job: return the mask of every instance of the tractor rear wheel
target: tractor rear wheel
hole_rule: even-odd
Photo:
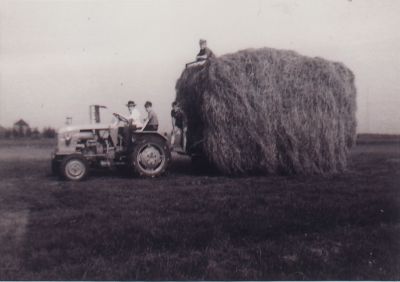
[[[76,154],[65,157],[62,161],[60,167],[60,171],[61,175],[65,180],[74,181],[79,181],[84,179],[87,177],[89,170],[89,165],[85,158],[83,156]]]
[[[140,140],[134,145],[134,149],[131,156],[131,164],[135,173],[142,177],[156,177],[162,175],[166,170],[169,164],[171,156],[168,146],[166,141],[160,138],[154,136],[150,136]]]

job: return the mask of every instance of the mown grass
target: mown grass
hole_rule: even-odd
[[[378,148],[370,145],[359,146],[354,150],[350,169],[346,174],[327,177],[264,177],[230,178],[194,174],[186,158],[177,159],[168,176],[157,179],[130,179],[113,172],[104,174],[100,173],[81,183],[63,182],[49,175],[49,162],[45,159],[0,159],[0,213],[8,218],[0,227],[0,280],[131,280],[135,279],[170,280],[197,279],[218,280],[294,280],[383,280],[400,280],[400,196],[398,186],[400,178],[400,151],[397,144]]]

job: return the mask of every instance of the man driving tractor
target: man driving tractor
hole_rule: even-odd
[[[136,103],[134,101],[130,100],[126,105],[128,109],[129,113],[129,115],[125,117],[119,114],[115,113],[113,113],[114,116],[125,123],[124,130],[123,129],[124,144],[125,144],[127,148],[130,144],[132,135],[132,131],[139,129],[143,127],[143,125],[141,121],[141,115],[139,111],[136,107]]]
[[[136,103],[133,101],[128,101],[127,105],[126,105],[128,108],[129,114],[127,117],[129,123],[137,128],[139,128],[143,127],[143,125],[141,121],[141,114],[137,108],[136,107]]]

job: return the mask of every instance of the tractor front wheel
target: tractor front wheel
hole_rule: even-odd
[[[86,160],[83,156],[76,154],[77,155],[73,155],[65,157],[61,163],[60,168],[60,170],[61,174],[65,180],[74,181],[79,181],[84,179],[87,177],[89,170],[89,166]]]

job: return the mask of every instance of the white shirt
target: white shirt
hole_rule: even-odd
[[[140,111],[135,108],[133,108],[131,112],[127,118],[132,120],[132,124],[138,127],[142,127],[143,125],[141,121],[141,115]]]

